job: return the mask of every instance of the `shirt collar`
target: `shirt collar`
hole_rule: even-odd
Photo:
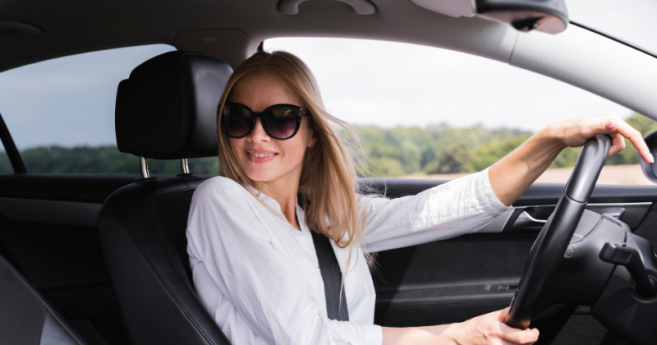
[[[247,185],[246,187],[258,198],[266,204],[276,211],[282,216],[282,211],[280,205],[276,200],[262,192],[251,186]],[[302,217],[299,217],[299,213],[303,215],[303,210],[298,204],[298,197],[295,203],[296,203],[296,209],[299,220],[301,222]]]

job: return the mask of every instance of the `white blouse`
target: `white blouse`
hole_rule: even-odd
[[[194,193],[190,209],[187,232],[189,258],[196,290],[203,304],[233,345],[256,344],[306,345],[311,344],[365,344],[380,345],[382,340],[381,326],[374,325],[375,291],[369,269],[361,249],[355,247],[344,283],[350,322],[329,320],[327,316],[323,283],[310,231],[305,223],[303,210],[297,206],[297,215],[301,231],[295,229],[283,218],[278,202],[260,192],[258,197],[279,215],[263,205],[244,187],[232,180],[222,177],[214,177],[202,183]],[[487,169],[479,173],[460,178],[412,196],[394,199],[378,198],[362,198],[359,203],[360,214],[367,210],[364,245],[365,251],[374,252],[420,244],[474,232],[508,209],[497,198],[491,189]],[[331,241],[336,256],[342,271],[345,272],[350,249],[338,247]]]

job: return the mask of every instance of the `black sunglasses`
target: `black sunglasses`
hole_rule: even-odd
[[[289,104],[278,104],[270,106],[262,112],[256,112],[244,105],[237,103],[227,103],[224,107],[222,114],[220,126],[222,131],[231,138],[242,138],[248,135],[253,129],[255,125],[257,117],[260,117],[263,128],[268,135],[274,139],[283,140],[292,138],[299,130],[302,116],[308,116],[301,107]]]

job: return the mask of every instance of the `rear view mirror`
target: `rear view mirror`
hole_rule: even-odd
[[[644,175],[650,180],[655,183],[657,183],[657,163],[646,163],[643,159],[639,159]],[[650,133],[644,137],[644,139],[653,156],[657,157],[657,130]]]
[[[536,30],[552,34],[556,34],[565,30],[569,21],[565,0],[412,0],[415,4],[428,10],[456,18],[461,17],[470,17],[479,16],[486,19],[509,24],[521,31],[526,31]],[[299,0],[285,0],[289,1],[301,1]]]
[[[476,11],[479,16],[492,20],[511,24],[515,28],[521,31],[526,31],[536,30],[552,34],[556,34],[565,30],[569,21],[565,0],[476,0]]]

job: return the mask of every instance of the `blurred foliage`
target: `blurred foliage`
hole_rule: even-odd
[[[492,140],[488,143],[477,146],[473,151],[472,158],[468,167],[465,171],[472,172],[480,171],[490,166],[514,150],[528,139],[532,135],[528,134],[522,134],[516,137],[502,140]]]
[[[474,172],[483,170],[514,150],[531,136],[530,132],[507,128],[487,129],[479,125],[467,128],[452,128],[445,124],[441,124],[422,128],[407,128],[399,127],[387,130],[372,126],[359,128],[364,154],[370,160],[360,164],[365,174],[376,176],[400,176],[412,173],[437,174]],[[626,138],[626,150],[608,158],[606,165],[639,164],[638,152]],[[567,148],[562,151],[549,168],[573,167],[582,148]],[[629,124],[641,132],[644,136],[657,128],[657,122],[638,114],[635,114],[624,120]]]
[[[425,166],[424,171],[429,174],[436,174],[457,173],[469,170],[473,154],[471,149],[462,143],[458,143],[449,146],[435,155],[435,159],[430,163]]]
[[[413,173],[438,174],[472,172],[481,171],[514,150],[532,135],[530,132],[506,128],[488,129],[478,125],[467,128],[453,128],[443,123],[422,128],[414,127],[408,128],[400,127],[385,129],[373,126],[359,127],[358,132],[365,157],[356,160],[361,175],[380,177],[402,176]],[[92,147],[84,146],[69,148],[58,146],[44,146],[22,150],[21,156],[29,173],[139,173],[139,158],[133,155],[119,152],[115,146],[104,146]],[[219,171],[218,159],[214,157],[189,160],[190,171],[198,174],[217,175]],[[181,172],[180,160],[158,160],[150,159],[149,169],[152,174],[177,174]],[[607,165],[638,164],[639,158],[637,150],[626,140],[626,150],[607,159]],[[582,148],[568,148],[562,151],[550,168],[573,167]],[[625,121],[645,135],[657,128],[657,122],[635,113]],[[5,152],[0,151],[0,173],[11,173],[13,170]],[[338,130],[340,136],[345,139],[352,150],[356,147],[343,130]]]
[[[443,123],[422,128],[414,127],[408,128],[400,127],[385,129],[373,126],[359,127],[358,132],[366,159],[358,162],[363,175],[380,176],[401,176],[407,174],[420,172],[433,173],[446,173],[470,171],[470,154],[473,148],[486,144],[492,141],[500,141],[530,134],[529,132],[504,128],[491,130],[479,125],[468,128],[453,128]],[[339,133],[346,141],[351,142],[343,130]]]
[[[13,167],[12,167],[7,155],[5,151],[0,151],[0,173],[3,174],[9,173],[13,173]]]
[[[69,148],[58,146],[49,146],[25,149],[21,153],[21,157],[29,173],[140,173],[139,157],[129,154],[119,152],[115,146],[105,146],[91,147],[85,146]],[[217,175],[219,171],[218,166],[218,160],[216,157],[189,159],[190,171],[199,174]],[[153,174],[181,174],[181,164],[179,160],[161,160],[149,159],[149,171]],[[0,169],[3,169],[3,160],[7,160],[6,153],[2,152],[0,156]]]

